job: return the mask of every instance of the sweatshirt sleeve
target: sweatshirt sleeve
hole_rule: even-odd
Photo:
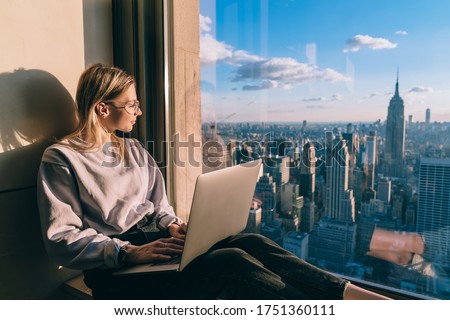
[[[106,268],[112,268],[119,267],[118,256],[120,247],[129,243],[116,239],[112,239],[102,234],[100,230],[84,227],[82,218],[83,214],[75,179],[69,167],[59,164],[42,162],[38,173],[37,192],[43,239],[48,253],[51,259],[62,266],[75,269]]]

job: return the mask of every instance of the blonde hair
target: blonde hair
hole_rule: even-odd
[[[103,65],[98,63],[87,68],[81,75],[79,79],[76,95],[76,102],[78,114],[78,125],[74,132],[66,136],[62,140],[67,140],[67,143],[74,149],[78,151],[91,151],[101,147],[101,133],[103,129],[99,121],[95,106],[103,101],[112,100],[130,87],[135,84],[135,79],[124,71],[116,67]],[[120,138],[113,133],[111,136],[113,142],[119,143],[121,154],[124,154],[123,145]]]

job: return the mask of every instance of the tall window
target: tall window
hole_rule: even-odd
[[[318,266],[364,284],[415,297],[435,297],[445,299],[450,298],[450,133],[449,90],[450,52],[450,22],[446,14],[450,9],[449,1],[411,1],[407,3],[387,1],[241,0],[200,0],[201,76],[203,152],[203,171],[209,171],[263,157],[264,169],[256,186],[254,201],[249,210],[248,231],[264,234],[300,257]]]

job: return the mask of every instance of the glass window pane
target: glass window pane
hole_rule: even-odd
[[[203,172],[215,170],[257,158],[264,158],[264,172],[257,184],[254,201],[249,211],[248,231],[262,233],[302,258],[323,268],[350,278],[420,297],[450,298],[450,113],[446,105],[450,97],[448,74],[450,70],[450,21],[447,14],[450,10],[450,2],[444,0],[401,2],[386,1],[240,0],[200,0],[201,76],[203,152]]]

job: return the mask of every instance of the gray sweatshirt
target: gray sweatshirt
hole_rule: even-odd
[[[125,139],[125,145],[129,154],[129,163],[124,163],[111,145],[105,144],[102,149],[94,152],[82,152],[76,151],[66,144],[56,143],[45,150],[39,170],[37,185],[38,201],[44,242],[49,256],[57,263],[65,267],[76,269],[105,268],[119,267],[118,257],[119,249],[128,242],[109,237],[125,232],[145,216],[154,214],[159,228],[166,229],[173,221],[181,222],[176,216],[167,199],[163,177],[155,161],[136,139]]]

